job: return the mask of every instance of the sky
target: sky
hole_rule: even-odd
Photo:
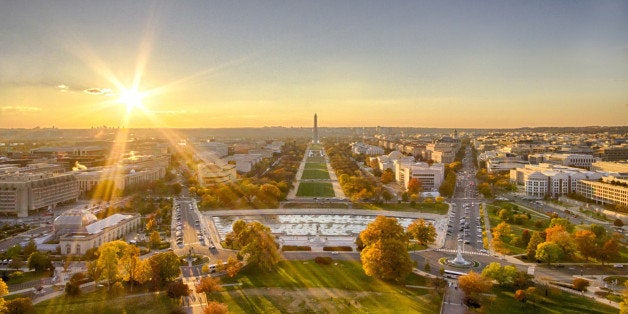
[[[10,1],[0,1],[0,128],[30,128],[34,127],[87,128],[97,126],[198,128],[279,126],[311,128],[313,113],[318,113],[319,127],[354,126],[377,126],[487,128],[553,126],[628,125],[628,1],[226,1]]]

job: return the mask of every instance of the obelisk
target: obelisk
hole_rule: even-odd
[[[318,144],[319,143],[319,139],[317,123],[317,115],[315,112],[314,116],[314,120],[313,137],[313,142],[314,144]]]

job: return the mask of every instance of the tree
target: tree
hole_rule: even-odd
[[[3,297],[9,293],[9,290],[7,284],[3,281],[5,280],[0,279],[0,313],[4,313],[7,309],[6,307],[6,303]]]
[[[36,251],[37,251],[37,247],[33,239],[30,239],[26,246],[23,249],[23,255],[26,256],[31,256],[29,255]]]
[[[459,286],[464,292],[467,297],[474,300],[479,303],[478,300],[479,295],[483,293],[487,293],[491,289],[493,285],[491,279],[485,277],[471,270],[467,275],[460,276],[458,279]]]
[[[247,263],[265,271],[272,271],[281,258],[277,244],[273,235],[268,227],[258,222],[254,222],[246,223],[241,220],[236,220],[232,227],[233,231],[227,234],[225,242],[234,249],[240,249],[239,255],[246,256]]]
[[[220,284],[220,279],[218,278],[206,277],[202,277],[200,281],[195,287],[196,292],[199,293],[211,293],[213,292],[222,290],[222,286]]]
[[[534,231],[529,242],[527,247],[526,254],[529,260],[531,260],[535,259],[536,251],[538,245],[546,241],[543,235],[539,232],[538,231]]]
[[[147,222],[145,227],[146,231],[147,231],[151,232],[156,226],[155,219],[151,217],[152,218],[149,218]]]
[[[416,240],[419,244],[423,245],[427,245],[433,243],[436,239],[437,234],[434,225],[430,223],[426,223],[424,219],[417,219],[412,222],[407,228],[407,232],[410,238]]]
[[[167,295],[171,298],[177,299],[183,296],[187,296],[191,293],[190,292],[188,285],[181,282],[173,282],[168,285],[167,291]]]
[[[115,242],[125,242],[119,241],[115,241],[113,242],[109,242],[102,244],[99,250],[100,252],[99,257],[97,261],[97,266],[101,271],[99,279],[106,280],[108,285],[108,290],[111,290],[112,285],[118,280],[119,276],[118,269],[120,248],[118,246]]]
[[[385,202],[389,202],[393,198],[393,194],[387,189],[384,188],[382,192],[382,198],[383,198]]]
[[[203,313],[206,314],[227,314],[229,313],[227,305],[225,304],[214,301],[210,301],[204,309]]]
[[[588,286],[590,285],[590,282],[588,280],[581,278],[574,278],[572,284],[574,289],[580,291],[586,291]]]
[[[518,291],[517,289],[514,295],[515,299],[523,304],[524,303],[526,302],[526,292],[523,290],[519,289]]]
[[[374,221],[368,224],[365,230],[360,233],[360,238],[365,246],[367,246],[381,240],[391,239],[398,240],[404,243],[408,243],[408,238],[402,226],[398,224],[397,218],[390,218],[383,216],[377,216]]]
[[[9,268],[16,269],[16,270],[22,268],[20,267],[24,266],[24,262],[21,257],[17,256],[19,257],[12,258],[14,259],[8,264]]]
[[[535,258],[548,263],[548,267],[553,260],[554,261],[558,260],[562,255],[562,249],[556,243],[552,242],[544,242],[539,244],[537,248]]]
[[[500,285],[509,284],[513,284],[518,275],[519,271],[513,266],[506,266],[502,267],[501,263],[495,262],[491,262],[482,272],[482,276],[496,280]]]
[[[225,271],[230,278],[234,277],[243,267],[244,266],[242,262],[232,256],[230,256],[227,261],[227,262],[225,266]]]
[[[181,273],[180,265],[179,260],[177,256],[174,252],[170,251],[152,255],[148,260],[149,265],[151,273],[151,277],[156,287],[160,287],[164,284],[172,281],[178,277]]]
[[[624,283],[626,287],[627,288],[622,291],[623,300],[620,304],[620,314],[628,314],[628,280]]]
[[[619,257],[619,245],[617,240],[613,238],[611,238],[605,242],[602,248],[600,249],[599,254],[600,261],[604,264],[604,262],[607,262],[615,259]]]
[[[511,233],[511,229],[509,224],[504,221],[503,221],[497,225],[493,230],[493,236],[494,238],[498,238],[503,241],[504,241],[505,237],[509,236]]]
[[[590,257],[594,257],[598,255],[598,248],[595,233],[589,230],[577,230],[574,235],[574,241],[579,251],[586,259],[588,261]]]
[[[621,227],[620,228],[624,226],[624,224],[622,220],[618,218],[614,220],[613,225],[617,227]]]
[[[50,269],[52,269],[52,264],[48,254],[42,252],[36,251],[31,254],[28,259],[28,265],[29,269],[34,269],[37,271],[42,271]]]
[[[149,238],[150,246],[153,248],[158,248],[161,243],[161,238],[158,231],[152,231]]]
[[[412,269],[412,262],[406,248],[408,244],[395,239],[387,238],[368,245],[364,248],[360,254],[364,270],[366,275],[378,278],[386,281],[399,282],[403,282]]]
[[[422,184],[420,180],[416,178],[411,178],[408,183],[407,190],[408,193],[411,194],[417,194],[421,192],[422,190]]]
[[[569,255],[573,254],[576,250],[576,245],[572,236],[568,233],[563,225],[557,224],[553,226],[546,229],[546,242],[553,242],[557,244],[562,250],[564,255]]]
[[[35,310],[33,306],[31,298],[26,297],[24,298],[17,298],[10,300],[6,302],[6,312],[1,312],[8,314],[26,314],[35,313]]]
[[[564,231],[565,230],[570,233],[573,232],[574,228],[574,226],[568,219],[562,218],[552,218],[550,221],[550,227],[553,227],[559,225],[564,227]]]
[[[395,180],[394,174],[391,169],[388,169],[384,170],[381,176],[381,180],[382,184],[386,184],[391,182]]]
[[[123,281],[128,281],[131,285],[131,291],[133,291],[133,286],[135,282],[142,284],[146,282],[150,277],[150,268],[148,262],[139,258],[140,252],[138,247],[134,245],[128,245],[123,251],[118,263],[119,265],[119,272]]]

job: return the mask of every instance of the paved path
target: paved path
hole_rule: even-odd
[[[464,296],[464,292],[458,288],[458,284],[457,280],[447,280],[448,284],[448,287],[443,297],[443,303],[441,309],[441,314],[462,314],[466,313],[467,307],[463,304]]]

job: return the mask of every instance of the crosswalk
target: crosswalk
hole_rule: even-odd
[[[474,255],[489,256],[491,255],[488,253],[477,252],[467,251],[462,251],[462,254]],[[450,253],[457,253],[457,250],[451,249],[435,249],[434,251]]]

